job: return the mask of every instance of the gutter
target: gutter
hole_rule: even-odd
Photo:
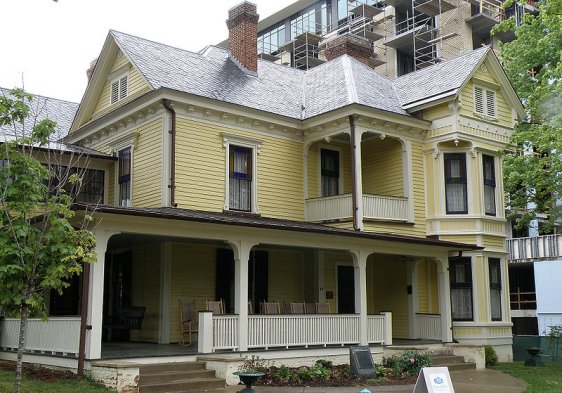
[[[171,104],[170,100],[166,99],[162,100],[163,105],[168,112],[170,112],[172,120],[171,130],[169,132],[171,135],[171,144],[170,151],[171,149],[170,164],[170,181],[168,187],[170,190],[170,206],[177,207],[177,203],[175,201],[175,158],[176,130],[176,113]]]

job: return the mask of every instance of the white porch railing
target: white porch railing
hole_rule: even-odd
[[[423,339],[440,340],[442,339],[441,324],[441,314],[418,314],[418,312],[415,316],[416,320],[416,338]]]
[[[319,315],[306,314],[302,315],[248,315],[248,348],[303,347],[354,344],[359,344],[360,340],[359,323],[359,314],[336,315],[326,314]],[[236,350],[238,346],[238,315],[214,315],[211,317],[200,317],[199,324],[199,332],[213,332],[212,342],[209,337],[208,346],[200,341],[199,351],[205,353],[228,349]],[[380,315],[368,315],[367,320],[367,343],[392,344],[391,313],[384,313]]]
[[[378,219],[391,220],[408,221],[408,198],[402,197],[381,196],[367,195],[363,195],[363,214],[365,219]]]
[[[352,219],[352,209],[353,203],[351,194],[342,194],[334,196],[309,199],[305,200],[305,217],[306,221],[317,222],[333,220]],[[368,195],[363,195],[362,201],[363,205],[363,214],[365,219],[374,219],[404,221],[408,221],[408,198],[399,197]]]
[[[554,258],[562,256],[562,235],[546,235],[542,236],[506,239],[506,246],[508,253],[508,260],[513,261],[517,261],[547,258]]]
[[[80,317],[51,317],[47,322],[36,318],[28,319],[27,326],[25,348],[27,351],[31,351],[45,353],[52,353],[77,355],[79,349]],[[16,318],[6,318],[1,322],[0,343],[1,348],[16,350],[18,346],[20,319]]]

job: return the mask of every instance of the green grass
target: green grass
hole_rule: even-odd
[[[558,393],[562,392],[562,363],[549,363],[544,367],[525,367],[522,362],[514,362],[512,363],[500,363],[492,367],[493,369],[507,373],[525,382],[528,386],[524,393]]]
[[[107,393],[113,391],[88,380],[62,380],[52,383],[43,382],[25,378],[25,375],[23,381],[21,388],[21,393],[74,393],[78,392],[83,393]],[[14,373],[8,371],[0,370],[0,393],[10,393],[13,391],[14,377]]]

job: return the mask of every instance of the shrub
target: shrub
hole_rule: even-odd
[[[273,362],[268,360],[262,359],[258,355],[253,355],[250,357],[245,356],[242,365],[238,367],[240,371],[262,371],[262,372],[271,366]]]
[[[411,351],[406,351],[401,355],[395,355],[389,358],[383,360],[384,366],[392,370],[393,374],[398,377],[403,376],[415,376],[419,374],[421,368],[431,366],[432,362],[431,357],[428,353],[424,353]]]
[[[496,352],[494,348],[490,345],[485,345],[484,350],[485,348],[485,363],[486,367],[489,367],[495,365],[498,361],[497,353]]]

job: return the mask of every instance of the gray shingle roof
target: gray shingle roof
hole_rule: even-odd
[[[401,104],[405,107],[412,106],[417,102],[441,95],[450,92],[454,93],[464,82],[470,75],[476,66],[488,52],[489,47],[482,47],[464,55],[402,76],[394,80],[393,84],[400,100]]]
[[[81,153],[99,156],[105,156],[107,155],[94,150],[78,146],[65,144],[58,142],[61,138],[67,135],[69,131],[78,107],[77,103],[57,99],[38,95],[32,95],[32,100],[28,103],[29,109],[29,115],[24,124],[16,124],[15,128],[11,126],[0,126],[0,142],[9,141],[29,135],[34,125],[40,121],[47,118],[56,122],[56,128],[55,132],[51,137],[48,147],[71,152]],[[8,97],[12,90],[0,87],[0,95]]]
[[[300,70],[262,60],[258,60],[258,76],[248,76],[229,59],[227,50],[212,46],[199,53],[195,53],[114,31],[110,31],[120,48],[126,53],[154,89],[163,87],[222,101],[297,119],[305,119],[355,103],[408,116],[407,112],[403,110],[389,79],[351,57],[344,56],[307,71]]]

